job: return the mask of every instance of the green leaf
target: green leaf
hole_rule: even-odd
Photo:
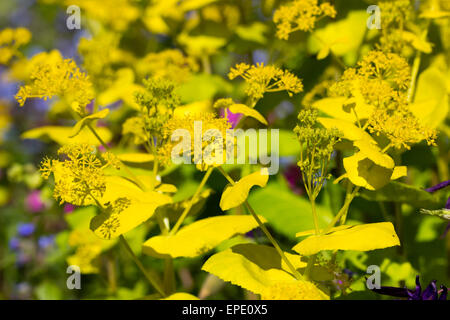
[[[408,203],[418,207],[440,207],[445,200],[436,194],[432,194],[424,190],[401,182],[391,181],[389,184],[382,188],[375,191],[362,190],[360,194],[361,197],[370,201],[383,202],[393,202]]]
[[[401,245],[391,222],[383,222],[381,223],[375,223],[351,226],[341,226],[333,228],[331,231],[324,235],[314,235],[305,239],[296,245],[293,249],[301,255],[309,256],[317,253],[323,250],[344,250],[367,251]]]
[[[313,229],[314,227],[310,202],[304,198],[292,193],[288,188],[276,182],[271,182],[265,188],[256,190],[250,194],[249,201],[256,212],[266,218],[271,226],[278,232],[289,238],[293,239],[298,231]],[[331,221],[333,216],[329,209],[318,204],[316,206],[319,222],[319,227],[326,227]]]
[[[253,186],[257,186],[264,187],[267,183],[269,178],[267,169],[264,168],[244,177],[237,182],[233,185],[228,185],[222,194],[220,202],[220,206],[223,211],[225,211],[238,206],[245,202],[248,196],[250,190]]]
[[[202,219],[182,228],[174,235],[168,235],[156,236],[149,239],[143,244],[143,253],[156,257],[164,257],[171,256],[172,258],[183,257],[196,257],[207,252],[218,245],[225,240],[239,234],[245,233],[259,226],[253,217],[244,215],[231,215],[229,216],[219,216]],[[262,221],[265,222],[265,218],[261,217]]]

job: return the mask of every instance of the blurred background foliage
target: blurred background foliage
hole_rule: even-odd
[[[63,56],[74,58],[78,65],[84,65],[78,47],[82,38],[90,39],[96,34],[107,32],[119,40],[118,48],[146,67],[144,58],[148,53],[177,48],[192,58],[199,71],[181,83],[178,91],[184,104],[227,97],[239,100],[244,96],[242,82],[227,80],[229,69],[237,63],[276,63],[302,78],[305,92],[291,97],[284,93],[267,94],[256,107],[269,120],[271,128],[280,128],[281,171],[271,178],[267,187],[253,191],[249,199],[256,211],[267,218],[270,228],[287,251],[297,242],[294,236],[297,231],[313,229],[309,202],[305,195],[296,163],[300,148],[292,132],[303,96],[329,74],[342,72],[342,63],[352,67],[361,55],[369,49],[371,38],[366,27],[368,2],[355,0],[336,0],[337,22],[319,21],[317,27],[325,38],[344,37],[348,43],[342,50],[321,60],[317,59],[318,46],[306,32],[295,33],[286,41],[277,39],[271,13],[284,1],[268,0],[183,1],[183,8],[169,5],[174,1],[114,1],[95,5],[82,0],[81,30],[67,30],[65,7],[78,1],[37,0],[1,0],[0,5],[0,29],[8,27],[25,27],[32,31],[32,40],[22,51],[27,58],[43,51],[59,50]],[[0,298],[5,299],[129,299],[148,298],[149,287],[133,264],[126,259],[124,250],[114,243],[103,251],[95,260],[96,273],[82,275],[82,290],[68,290],[66,286],[68,259],[76,250],[69,242],[69,234],[92,215],[91,208],[76,208],[70,205],[59,206],[52,198],[51,186],[41,178],[37,168],[44,155],[57,153],[56,143],[21,138],[21,134],[29,129],[47,125],[74,124],[70,116],[53,101],[30,100],[24,108],[18,108],[14,98],[20,83],[10,77],[7,68],[0,66]],[[420,215],[419,208],[435,209],[443,207],[448,195],[443,192],[435,196],[425,196],[420,190],[448,178],[449,139],[447,118],[447,131],[440,134],[437,148],[421,143],[400,155],[402,164],[409,166],[409,175],[403,181],[417,189],[392,189],[379,193],[363,192],[350,207],[349,220],[359,222],[393,221],[402,243],[401,247],[368,252],[340,251],[338,261],[346,276],[335,279],[336,290],[351,286],[340,298],[384,299],[365,288],[366,266],[374,264],[382,268],[382,285],[414,287],[415,275],[420,273],[423,284],[437,278],[441,284],[450,284],[450,237],[442,238],[447,223],[435,217]],[[198,259],[175,259],[179,289],[211,299],[230,299],[255,298],[249,292],[221,281],[199,270],[212,252]],[[166,183],[174,183],[179,189],[175,199],[185,199],[193,193],[202,175],[190,166],[183,166],[165,174]],[[318,201],[322,226],[326,224],[342,205],[344,192],[342,186],[327,183]],[[212,195],[198,206],[197,217],[220,215],[218,202],[226,179],[214,172],[208,183]],[[118,105],[129,102],[122,100],[112,106],[107,125],[113,133],[112,143],[117,150],[124,144],[120,126],[127,113]],[[150,221],[126,234],[135,252],[141,252],[140,244],[156,232],[155,222]],[[221,245],[217,251],[238,242],[254,241],[262,243],[267,242],[260,232],[254,230],[251,235],[234,238]],[[443,51],[446,44],[440,39],[436,26],[432,26],[428,35],[438,51]],[[163,272],[163,262],[141,255],[144,264],[155,272]],[[107,45],[99,48],[91,67],[103,63],[108,49]],[[134,64],[134,83],[141,83],[148,71],[139,72],[138,64]],[[145,164],[134,164],[136,172],[142,173],[148,169]],[[332,173],[337,177],[343,169],[334,165]],[[422,70],[431,63],[425,54]],[[115,70],[122,67],[121,62],[111,67]],[[172,74],[176,79],[180,70],[174,69]]]

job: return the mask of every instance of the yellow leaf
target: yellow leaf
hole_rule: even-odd
[[[91,228],[97,236],[103,239],[112,239],[131,230],[152,217],[157,208],[172,202],[171,197],[155,191],[144,192],[132,182],[124,178],[116,176],[108,176],[106,179],[106,189],[101,200],[102,204],[110,205],[112,209],[107,209],[99,215],[95,216],[91,221]],[[126,203],[121,210],[117,210],[116,200],[121,200]]]
[[[376,143],[375,142],[369,133],[368,133],[352,123],[352,122],[344,120],[329,118],[319,117],[318,120],[324,127],[329,129],[336,128],[343,134],[343,138],[352,141],[358,141],[356,140],[367,141],[372,143]]]
[[[191,294],[182,292],[178,292],[160,300],[199,300],[199,298]]]
[[[44,140],[49,139],[61,145],[83,143],[87,143],[91,145],[99,146],[100,142],[88,128],[83,128],[78,135],[72,138],[70,136],[72,133],[72,127],[54,126],[45,126],[37,128],[25,132],[20,136],[24,139],[37,139]],[[96,130],[99,135],[106,143],[110,141],[112,137],[112,133],[109,129],[104,127],[96,128]]]
[[[243,104],[231,104],[233,105],[229,106],[229,110],[233,113],[240,113],[253,118],[266,125],[268,124],[267,121],[258,111]]]
[[[174,117],[182,118],[189,114],[195,114],[212,112],[212,108],[211,101],[209,100],[204,100],[202,101],[198,101],[185,105],[175,108],[174,113]]]
[[[320,52],[324,47],[328,47],[332,53],[338,56],[343,56],[346,63],[350,65],[356,61],[357,51],[363,39],[366,28],[367,15],[365,11],[350,11],[346,18],[333,23],[328,23],[325,28],[317,29],[308,39],[308,50],[312,53]]]
[[[195,257],[207,252],[221,243],[237,234],[245,233],[257,227],[258,226],[253,217],[244,215],[236,215],[234,216],[219,216],[202,219],[182,228],[174,235],[155,236],[147,240],[143,245],[143,253],[157,257],[164,257],[171,256],[172,258],[181,257]],[[266,220],[262,217],[260,217],[264,223]]]
[[[352,183],[358,186],[363,187],[369,190],[375,190],[380,188],[388,184],[391,178],[394,169],[378,165],[364,154],[359,152],[354,155],[346,158],[343,161],[344,167],[347,173],[347,176]]]
[[[154,157],[152,154],[142,153],[128,153],[124,154],[120,154],[116,157],[123,162],[134,163],[138,164],[152,162],[154,161]]]
[[[437,128],[441,123],[445,121],[449,111],[449,100],[447,92],[445,75],[438,69],[434,67],[431,67],[422,72],[419,77],[417,84],[417,90],[415,96],[414,103],[410,105],[410,109],[423,125],[432,128]]]
[[[289,270],[273,247],[255,244],[239,244],[223,251],[215,254],[208,259],[202,267],[203,270],[213,274],[223,280],[251,291],[257,294],[265,294],[269,288],[278,283],[295,283],[298,281],[287,271]],[[300,260],[300,256],[292,254],[285,253],[286,257],[293,265],[296,269],[303,268],[307,265]]]
[[[431,53],[432,49],[431,43],[428,42],[420,38],[420,37],[413,33],[407,31],[403,31],[402,34],[402,38],[406,41],[410,43],[416,49],[427,54]]]
[[[395,169],[394,170],[391,177],[391,180],[396,180],[402,177],[408,176],[407,175],[407,167],[405,166],[397,166],[393,168]]]
[[[268,180],[268,171],[266,168],[262,168],[262,169],[243,178],[236,183],[232,187],[231,185],[227,186],[222,195],[220,202],[220,206],[223,211],[236,207],[244,203],[248,196],[250,190],[253,186],[257,185],[263,187],[267,184]]]
[[[296,245],[293,250],[302,255],[309,256],[317,253],[323,250],[344,250],[367,251],[401,245],[391,222],[382,222],[380,223],[375,223],[351,226],[341,226],[333,229],[325,235],[315,235],[307,238]]]
[[[73,128],[71,133],[70,138],[72,138],[79,134],[84,127],[89,123],[95,120],[102,119],[106,117],[109,113],[109,109],[104,109],[100,111],[87,116],[77,122]]]
[[[342,108],[348,99],[347,97],[328,97],[330,98],[325,98],[315,101],[311,106],[319,110],[333,118],[345,120],[353,123],[356,120],[353,114],[349,110]]]
[[[326,58],[330,53],[330,47],[329,47],[326,45],[324,45],[320,50],[317,55],[317,60],[322,60]]]

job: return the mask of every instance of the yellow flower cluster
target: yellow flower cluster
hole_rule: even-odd
[[[288,40],[290,33],[300,30],[303,31],[311,31],[314,29],[316,21],[326,16],[334,18],[336,14],[335,8],[331,4],[326,2],[319,5],[317,0],[295,0],[282,6],[274,12],[273,20],[277,27],[277,36],[281,39]]]
[[[270,92],[287,91],[290,96],[303,91],[303,85],[301,80],[288,71],[284,71],[271,65],[265,66],[262,62],[251,66],[244,63],[240,63],[230,70],[228,75],[231,81],[237,77],[242,77],[246,81],[247,85],[246,92],[251,99],[255,102],[263,97],[265,92]]]
[[[340,80],[330,88],[331,95],[344,96],[357,99],[361,95],[365,103],[374,107],[372,114],[368,119],[368,128],[372,133],[383,134],[389,138],[393,146],[397,148],[409,148],[409,144],[416,143],[426,139],[429,144],[434,144],[436,132],[421,125],[417,118],[410,112],[407,97],[407,91],[409,87],[411,70],[406,60],[397,54],[378,51],[370,51],[358,64],[356,68],[350,68],[346,70]]]
[[[85,205],[94,203],[95,200],[101,198],[106,188],[103,169],[110,165],[117,167],[118,161],[112,154],[102,155],[102,162],[95,152],[95,148],[87,144],[74,144],[63,146],[58,150],[58,154],[63,160],[45,158],[41,164],[40,170],[43,178],[48,179],[52,173],[55,181],[55,186],[53,195],[56,200],[60,200],[60,204],[67,202],[76,205]]]
[[[65,2],[66,6],[75,5],[81,8],[82,12],[87,14],[90,17],[101,22],[117,31],[122,31],[126,29],[128,24],[139,18],[140,12],[137,6],[134,5],[135,1],[127,0],[112,0],[97,2],[99,1],[85,0],[66,0]]]
[[[167,165],[171,163],[172,150],[180,141],[172,141],[171,137],[174,131],[178,129],[182,129],[187,130],[190,134],[191,139],[190,144],[190,153],[193,163],[197,163],[197,168],[200,170],[206,170],[208,166],[207,163],[210,161],[203,156],[200,161],[194,157],[194,126],[196,121],[201,122],[201,131],[203,139],[202,142],[202,155],[204,155],[204,151],[207,146],[217,143],[214,140],[212,136],[208,136],[207,130],[218,130],[221,134],[223,138],[222,145],[217,147],[222,147],[222,155],[226,157],[226,130],[232,127],[226,118],[219,118],[213,113],[203,113],[199,114],[191,114],[181,117],[174,117],[169,120],[164,127],[163,135],[165,143],[163,144],[158,153],[162,163]],[[215,157],[214,152],[209,156]]]
[[[10,28],[7,28],[0,31],[0,64],[5,64],[9,63],[12,58],[18,54],[18,48],[28,43],[31,38],[31,34],[28,29],[24,28],[18,28],[14,29]]]
[[[325,294],[321,292],[313,283],[306,281],[297,281],[295,282],[280,282],[268,287],[265,292],[265,293],[261,295],[261,300],[324,300],[327,298]]]
[[[393,147],[400,149],[401,148],[410,149],[410,144],[417,143],[425,139],[429,145],[434,145],[436,138],[436,131],[432,129],[422,126],[416,117],[404,107],[399,107],[398,109],[390,111],[381,109],[376,109],[368,119],[369,126],[368,127],[369,131],[378,135],[381,133],[388,137]]]
[[[136,67],[139,74],[143,77],[147,77],[164,78],[179,83],[185,80],[194,72],[198,71],[199,66],[193,58],[184,56],[180,50],[172,49],[168,49],[157,53],[150,53],[138,62]]]
[[[79,115],[85,115],[85,107],[93,98],[93,92],[92,85],[87,74],[80,71],[75,62],[71,59],[67,59],[55,64],[49,64],[43,63],[36,66],[30,77],[32,83],[21,87],[15,97],[22,107],[28,98],[42,98],[46,100],[56,95],[62,97]]]

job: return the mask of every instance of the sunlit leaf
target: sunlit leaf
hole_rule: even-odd
[[[83,143],[87,143],[91,145],[99,146],[101,144],[92,132],[86,127],[81,130],[78,135],[72,138],[70,137],[72,133],[73,127],[53,126],[45,126],[43,127],[36,128],[25,132],[20,136],[24,139],[28,139],[51,140],[61,145]],[[104,142],[108,143],[111,139],[112,135],[111,131],[107,128],[103,127],[100,127],[95,129]]]
[[[231,104],[233,105],[229,106],[229,110],[233,113],[240,113],[253,118],[266,125],[268,124],[267,121],[258,111],[243,104]]]
[[[417,89],[415,96],[414,103],[410,105],[410,109],[423,125],[433,128],[438,127],[447,117],[449,110],[449,100],[446,85],[446,78],[437,68],[431,67],[422,72],[418,78]]]
[[[77,122],[73,128],[72,131],[70,138],[72,138],[79,134],[82,129],[88,124],[96,120],[105,118],[109,113],[109,109],[104,109],[100,111],[87,116]]]
[[[168,235],[156,236],[149,239],[143,244],[143,253],[157,257],[164,257],[171,256],[172,258],[183,257],[195,257],[207,252],[218,245],[225,240],[230,238],[237,234],[245,233],[259,226],[253,217],[244,215],[236,215],[232,216],[222,216],[212,217],[200,220],[182,228],[174,235]],[[261,217],[262,221],[265,222],[265,218]]]
[[[383,222],[381,223],[375,223],[351,226],[341,226],[333,229],[325,235],[314,235],[305,239],[296,245],[293,249],[301,255],[309,256],[317,253],[323,250],[344,250],[367,251],[401,245],[391,222]]]
[[[282,260],[274,248],[269,246],[253,244],[239,244],[231,248],[213,255],[206,262],[201,269],[215,275],[221,279],[227,281],[258,294],[264,293],[266,288],[281,281],[289,281],[296,282],[295,278],[289,273],[288,268]],[[307,265],[300,260],[300,256],[287,253],[285,253],[290,262],[297,268],[301,268]]]
[[[191,294],[182,292],[177,292],[161,300],[199,300],[199,298]]]
[[[227,186],[222,195],[220,202],[220,206],[223,211],[236,207],[242,204],[247,199],[250,189],[254,186],[258,186],[263,187],[268,183],[268,169],[264,168],[241,179],[233,185]]]

